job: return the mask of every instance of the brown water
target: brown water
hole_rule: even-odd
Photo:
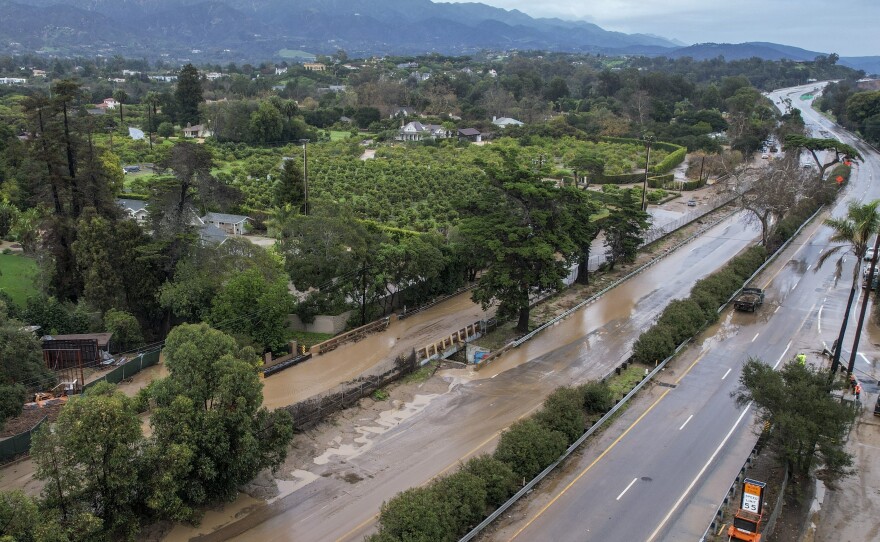
[[[466,292],[401,321],[392,318],[392,322],[384,332],[374,333],[357,342],[344,344],[336,349],[264,379],[264,405],[271,409],[286,406],[319,394],[376,368],[380,371],[391,367],[380,362],[394,360],[397,356],[409,354],[413,349],[419,349],[494,313],[491,309],[488,314],[470,300],[470,292]]]

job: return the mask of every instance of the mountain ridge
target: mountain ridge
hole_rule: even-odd
[[[298,49],[327,54],[343,48],[351,56],[394,55],[416,55],[434,52],[454,55],[469,54],[484,50],[543,50],[553,52],[631,54],[702,60],[723,56],[727,61],[757,57],[768,60],[810,61],[822,53],[770,42],[748,42],[740,44],[707,43],[681,46],[680,42],[650,34],[629,34],[606,30],[590,22],[554,18],[534,18],[518,10],[507,10],[475,2],[446,3],[421,0],[261,0],[0,0],[5,25],[0,25],[0,53],[48,50],[56,54],[119,54],[125,56],[171,57],[198,62],[229,60],[258,61],[278,58],[282,49]],[[871,73],[880,73],[880,57],[845,57],[838,60],[841,64]]]

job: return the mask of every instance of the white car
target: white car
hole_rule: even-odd
[[[863,259],[866,261],[873,260],[875,256],[875,252],[874,248],[868,248],[865,254]]]

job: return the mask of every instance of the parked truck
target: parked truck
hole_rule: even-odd
[[[736,310],[752,312],[756,311],[763,303],[764,299],[764,292],[761,288],[745,287],[734,301],[734,307]]]

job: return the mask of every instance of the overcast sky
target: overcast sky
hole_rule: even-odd
[[[508,9],[517,9],[533,17],[558,17],[564,19],[589,21],[605,29],[631,33],[647,33],[691,43],[713,42],[720,43],[738,43],[750,41],[764,41],[796,46],[809,50],[829,53],[835,52],[843,56],[872,56],[880,54],[880,0],[582,0],[480,0],[485,4]],[[438,1],[467,1],[463,0],[433,0]]]

